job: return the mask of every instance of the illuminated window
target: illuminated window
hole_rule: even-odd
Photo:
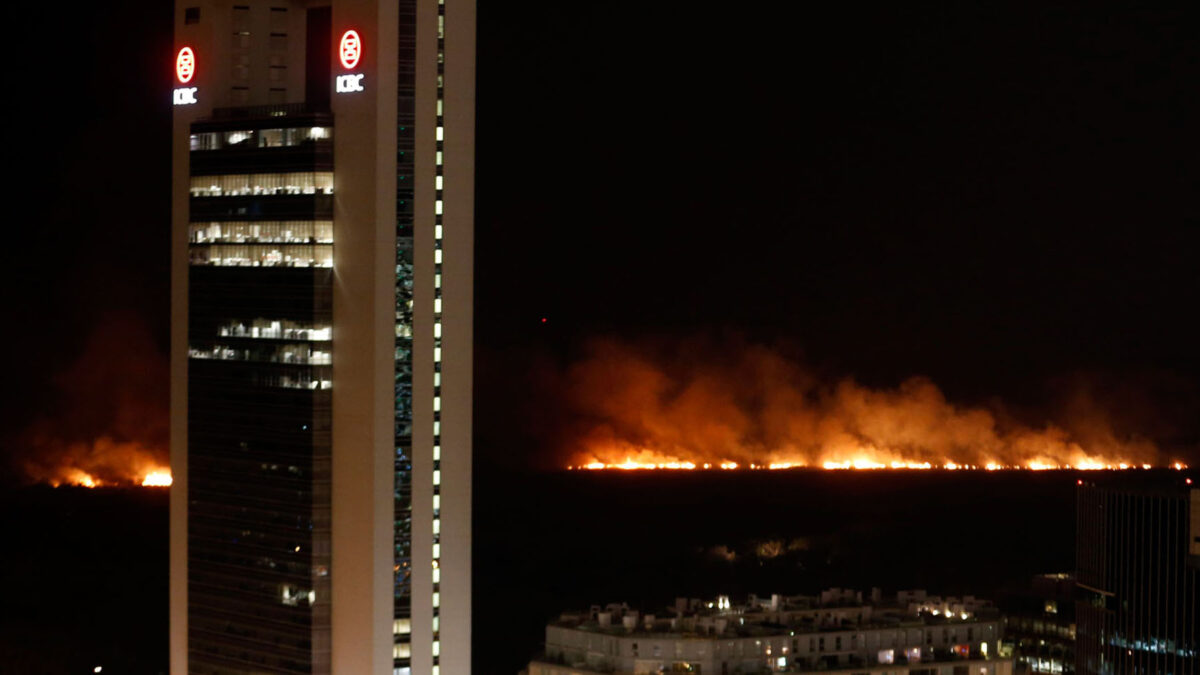
[[[331,364],[331,353],[327,351],[314,350],[305,344],[287,344],[283,345],[267,344],[259,345],[252,348],[245,348],[227,344],[202,345],[192,345],[189,349],[189,357],[195,359],[231,360],[236,361],[295,364],[327,365]]]
[[[213,243],[332,243],[332,221],[228,221],[195,223],[189,224],[189,240],[192,244]]]
[[[401,642],[393,645],[393,658],[398,659],[411,658],[411,647],[409,643]]]
[[[399,619],[394,619],[393,626],[393,633],[397,635],[405,635],[411,633],[411,620],[407,618],[401,618]]]
[[[444,141],[444,126],[436,126],[436,141]]]
[[[192,176],[190,182],[190,192],[192,197],[219,197],[257,195],[333,194],[333,172],[290,172],[286,173],[254,174],[230,174],[211,176]]]
[[[212,245],[193,245],[189,247],[190,264],[194,266],[253,267],[332,267],[332,247],[328,245],[284,245],[274,244],[252,245],[236,245],[214,244]]]

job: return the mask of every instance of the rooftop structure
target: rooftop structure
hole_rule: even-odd
[[[677,672],[734,674],[772,672],[932,673],[990,675],[1011,673],[1012,661],[998,657],[1003,622],[991,603],[973,597],[943,598],[916,591],[904,591],[886,600],[876,588],[865,598],[858,592],[832,588],[816,596],[751,596],[736,605],[725,595],[710,601],[680,599],[662,614],[644,614],[623,604],[591,607],[587,612],[567,613],[547,626],[545,654],[529,663],[529,675],[563,675],[567,673],[644,673]]]

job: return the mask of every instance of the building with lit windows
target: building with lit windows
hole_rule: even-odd
[[[768,672],[915,675],[1011,675],[1013,661],[999,656],[1003,622],[993,606],[973,598],[935,598],[913,590],[885,600],[876,589],[865,602],[861,593],[832,588],[817,597],[773,595],[770,599],[749,598],[744,604],[734,604],[724,595],[711,602],[681,599],[663,615],[641,614],[625,605],[594,606],[586,612],[564,614],[546,627],[545,653],[528,664],[527,675],[584,675],[594,673],[643,674],[669,672],[730,675]]]
[[[177,0],[175,32],[173,154],[171,400],[171,672],[181,674],[281,673],[466,674],[471,666],[471,480],[475,8],[472,0]]]
[[[1200,671],[1200,491],[1186,475],[1100,477],[1082,482],[1077,489],[1077,585],[1080,595],[1077,605],[1076,673],[1110,675],[1149,673],[1165,675],[1197,675]]]
[[[1001,595],[998,604],[1005,618],[1004,645],[1011,648],[1017,673],[1075,673],[1075,642],[1077,629],[1075,619],[1075,580],[1072,574],[1056,573],[1036,575],[1029,587],[1020,591],[1010,591]]]

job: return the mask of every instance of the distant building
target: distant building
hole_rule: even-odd
[[[681,599],[663,615],[641,614],[625,605],[594,606],[586,613],[565,614],[547,626],[545,654],[529,663],[528,675],[689,673],[730,675],[771,672],[869,673],[875,675],[1010,675],[1013,661],[998,657],[1003,622],[992,604],[971,597],[942,599],[917,591],[903,592],[885,601],[877,589],[865,600],[860,592],[833,589],[816,596],[771,596],[768,600],[750,596],[744,604],[733,605],[725,595],[711,602]]]
[[[1077,489],[1077,579],[1081,594],[1077,607],[1078,632],[1077,671],[1082,674],[1112,675],[1143,673],[1170,675],[1196,675],[1200,670],[1200,493],[1180,474],[1162,481],[1152,476],[1105,479],[1084,483]]]
[[[1011,648],[1017,673],[1074,673],[1076,629],[1075,612],[1075,578],[1069,574],[1045,574],[1034,577],[1030,587],[1022,592],[1005,594],[997,600],[1004,617],[1004,651]]]

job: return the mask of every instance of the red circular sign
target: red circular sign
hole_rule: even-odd
[[[339,52],[340,60],[344,68],[348,70],[353,69],[358,63],[360,59],[362,46],[360,37],[355,30],[347,30],[343,35],[340,42]]]
[[[176,62],[176,71],[178,80],[182,83],[186,83],[190,81],[194,75],[195,69],[195,59],[193,51],[190,47],[185,46],[179,51]]]

